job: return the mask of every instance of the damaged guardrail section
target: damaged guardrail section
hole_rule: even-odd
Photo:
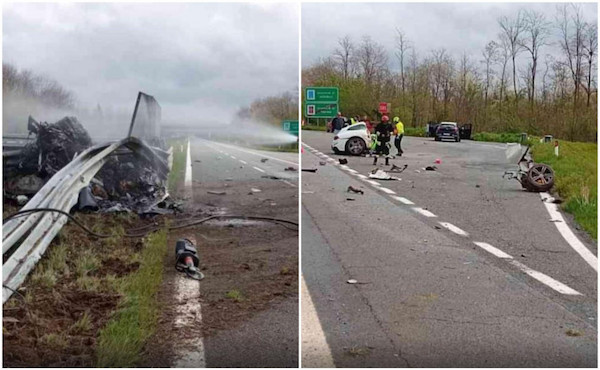
[[[89,186],[92,179],[100,170],[110,156],[118,150],[128,149],[135,155],[153,163],[157,172],[168,173],[169,166],[163,155],[137,138],[131,137],[116,142],[99,144],[86,149],[52,176],[20,211],[44,208],[51,208],[69,212],[78,202],[80,191]],[[2,249],[5,260],[3,264],[3,303],[7,301],[23,282],[29,273],[44,254],[48,246],[69,218],[63,214],[48,211],[27,213],[8,220],[2,227],[3,237]],[[25,237],[21,244],[16,244]]]

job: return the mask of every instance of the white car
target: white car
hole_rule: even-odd
[[[339,133],[335,135],[331,145],[333,151],[337,154],[345,152],[356,156],[360,155],[367,150],[367,149],[371,144],[370,134],[365,123],[363,122],[358,122],[353,125],[347,126],[341,129]]]

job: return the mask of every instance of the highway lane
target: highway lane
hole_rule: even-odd
[[[200,256],[210,268],[204,271],[206,278],[199,283],[201,322],[190,328],[187,337],[202,336],[200,345],[196,338],[180,345],[185,350],[177,356],[183,359],[173,365],[188,367],[298,367],[298,297],[297,288],[298,242],[298,233],[276,224],[249,222],[227,226],[225,221],[208,222],[204,229],[196,230]],[[191,139],[192,190],[193,206],[189,211],[196,214],[229,214],[267,216],[298,222],[298,171],[285,171],[286,167],[298,168],[298,154],[261,151],[200,139]],[[224,293],[234,288],[238,289],[243,297],[240,304],[229,304]],[[218,240],[235,240],[237,247],[219,246]],[[290,266],[295,276],[280,275],[282,266]],[[222,223],[223,232],[217,231]]]
[[[332,316],[331,301],[347,299],[347,294],[335,294],[349,288],[345,282],[349,278],[365,279],[370,283],[351,287],[361,293],[362,299],[351,299],[355,307],[342,311],[367,320],[361,313],[380,324],[381,329],[370,329],[374,338],[386,335],[394,344],[388,360],[382,360],[383,366],[574,366],[573,361],[590,366],[596,363],[596,272],[569,247],[551,223],[538,195],[520,191],[520,185],[501,179],[502,172],[515,166],[501,162],[504,155],[502,145],[471,143],[437,143],[421,139],[405,138],[407,156],[393,163],[410,165],[399,182],[381,182],[378,188],[357,176],[373,169],[371,158],[348,157],[348,167],[333,166],[326,156],[334,157],[329,146],[331,134],[303,132],[303,141],[324,154],[318,157],[307,149],[302,159],[303,167],[314,166],[320,170],[313,176],[303,175],[303,240],[319,234],[324,243],[303,241],[302,257],[304,278],[320,319],[336,365],[352,366],[346,362],[370,361],[362,356],[346,355],[340,336],[352,341],[353,335],[368,335],[360,329],[346,335]],[[539,273],[582,294],[571,295],[558,292]],[[328,252],[331,257],[329,267],[314,268],[314,262],[328,260],[322,256],[310,263],[312,256]],[[499,258],[496,250],[476,246],[473,241],[486,242],[510,255],[513,259]],[[423,172],[420,168],[432,164],[436,157],[443,161],[438,172]],[[469,236],[461,236],[444,228],[439,222],[448,222],[466,232]],[[364,187],[365,195],[350,195],[344,191],[350,184]],[[573,325],[586,334],[573,340],[564,333]],[[415,211],[419,206],[437,217],[429,217]],[[523,266],[535,271],[535,278],[525,274]],[[336,278],[329,276],[336,268],[344,273]],[[401,197],[416,204],[405,204],[391,197]],[[379,344],[372,351],[386,351],[386,346]],[[317,230],[305,231],[310,224],[318,225]],[[323,160],[329,162],[325,167],[318,164]],[[592,251],[596,247],[584,239]],[[356,200],[346,201],[348,195]],[[427,348],[435,350],[427,355]]]

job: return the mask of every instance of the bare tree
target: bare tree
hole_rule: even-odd
[[[547,39],[549,35],[549,24],[546,20],[544,14],[533,11],[526,11],[524,18],[524,31],[525,35],[522,39],[518,40],[519,45],[529,53],[531,57],[531,62],[529,65],[529,71],[527,74],[530,86],[527,87],[529,101],[533,109],[536,88],[535,85],[539,54],[539,50],[543,45],[547,45]]]
[[[591,98],[592,90],[592,86],[594,82],[594,71],[593,67],[595,59],[597,58],[598,38],[598,33],[597,24],[590,24],[586,26],[583,49],[585,53],[585,57],[587,60],[588,65],[586,86],[584,86],[587,96],[587,102],[586,106],[589,107]]]
[[[498,22],[508,43],[511,59],[512,59],[513,85],[515,96],[515,103],[518,108],[518,97],[519,97],[517,85],[516,60],[517,55],[522,51],[520,40],[521,39],[521,35],[524,30],[525,25],[523,12],[519,11],[514,19],[509,18],[505,16],[501,17]]]
[[[342,38],[338,40],[339,47],[335,49],[333,56],[334,59],[342,72],[342,76],[345,81],[350,77],[351,73],[352,62],[354,57],[354,46],[348,34]]]
[[[484,102],[484,120],[487,120],[488,95],[494,72],[493,69],[493,65],[498,61],[499,55],[499,45],[494,41],[490,41],[485,47],[482,53],[483,58],[480,62],[484,64],[485,72],[485,79]]]
[[[387,67],[387,55],[383,46],[375,42],[367,34],[363,38],[358,54],[358,62],[365,82],[370,85],[380,76]]]
[[[401,90],[404,95],[405,92],[405,70],[404,66],[405,56],[410,46],[405,34],[398,28],[396,28],[396,50],[395,54],[399,61],[400,67],[401,86]]]

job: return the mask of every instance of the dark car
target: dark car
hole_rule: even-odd
[[[435,141],[441,141],[444,139],[451,139],[457,142],[461,141],[459,130],[457,123],[453,122],[441,122],[438,126],[435,133]]]

